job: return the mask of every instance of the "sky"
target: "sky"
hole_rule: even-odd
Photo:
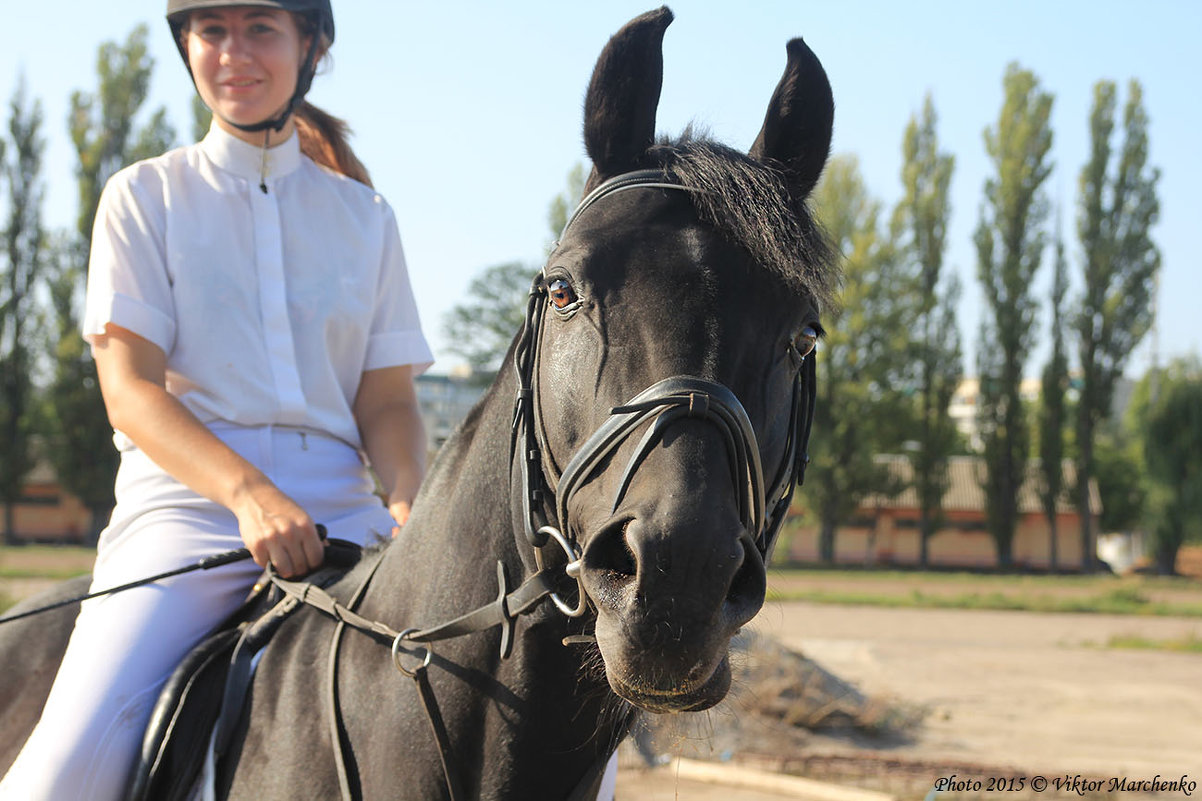
[[[741,150],[751,146],[784,65],[787,39],[802,35],[824,64],[837,102],[832,152],[857,156],[869,191],[890,209],[900,197],[901,138],[929,92],[937,109],[940,147],[956,156],[946,267],[959,273],[964,289],[959,315],[967,351],[972,353],[983,308],[972,241],[989,167],[982,136],[1001,110],[1003,74],[1011,61],[1033,71],[1054,98],[1051,199],[1060,205],[1073,278],[1080,271],[1075,232],[1078,175],[1088,155],[1088,117],[1096,81],[1115,80],[1125,103],[1128,79],[1140,80],[1150,121],[1150,162],[1161,170],[1161,216],[1152,234],[1162,253],[1156,334],[1131,355],[1126,374],[1138,378],[1153,362],[1202,352],[1202,259],[1196,238],[1202,225],[1202,92],[1201,3],[1190,0],[1001,0],[892,2],[784,0],[676,0],[664,47],[665,72],[657,129],[676,134],[691,122]],[[355,146],[379,190],[396,210],[418,305],[441,372],[462,361],[448,351],[442,320],[475,275],[490,265],[513,261],[541,264],[550,238],[546,211],[575,163],[586,161],[580,134],[582,98],[597,56],[608,38],[629,19],[653,7],[647,0],[586,3],[560,0],[436,3],[401,0],[333,0],[337,31],[331,68],[315,80],[310,100],[351,123]],[[183,144],[191,127],[191,85],[163,21],[164,0],[108,0],[103,3],[21,3],[21,13],[0,28],[0,100],[5,120],[21,74],[46,115],[46,222],[53,227],[71,227],[76,213],[75,159],[65,127],[71,92],[96,89],[96,51],[103,41],[123,41],[137,23],[148,23],[156,66],[146,111],[165,105]],[[1049,324],[1043,320],[1026,371],[1036,376],[1046,357]],[[1051,268],[1050,253],[1035,288],[1046,308]]]

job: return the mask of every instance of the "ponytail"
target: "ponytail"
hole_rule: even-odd
[[[301,151],[315,162],[368,186],[372,185],[367,169],[354,153],[349,144],[349,127],[344,121],[331,115],[308,102],[303,100],[294,113]]]

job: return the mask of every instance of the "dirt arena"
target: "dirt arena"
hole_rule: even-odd
[[[755,622],[756,629],[805,654],[866,694],[923,706],[927,715],[908,740],[877,743],[814,735],[799,749],[792,768],[845,785],[882,790],[900,798],[920,798],[942,776],[987,781],[990,776],[1026,777],[1027,793],[980,794],[976,797],[1042,797],[1030,792],[1030,782],[1038,775],[1053,784],[1042,796],[1077,797],[1064,778],[1150,780],[1202,779],[1202,655],[1161,650],[1122,650],[1104,647],[1112,638],[1134,635],[1157,641],[1202,638],[1202,619],[1189,618],[955,610],[894,609],[790,603],[769,604]],[[747,799],[802,797],[714,787],[674,779],[665,768],[648,774],[628,760],[621,775],[619,801],[738,798]],[[682,756],[707,756],[696,742]],[[1159,798],[1186,798],[1184,793],[1160,793]],[[1058,778],[1067,792],[1052,793]]]

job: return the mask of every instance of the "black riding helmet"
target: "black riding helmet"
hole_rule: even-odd
[[[203,9],[236,6],[259,6],[276,8],[302,15],[312,24],[310,48],[299,72],[295,91],[286,108],[278,117],[247,125],[239,124],[226,120],[231,125],[244,131],[253,132],[271,129],[279,131],[308,91],[316,71],[316,57],[323,40],[327,46],[333,42],[335,30],[330,0],[168,0],[166,16],[173,39],[190,74],[191,70],[186,50],[180,35],[190,12]]]

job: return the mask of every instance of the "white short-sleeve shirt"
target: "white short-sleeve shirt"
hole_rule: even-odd
[[[160,346],[167,358],[167,389],[205,424],[224,421],[242,425],[289,425],[327,432],[359,448],[361,442],[351,409],[363,371],[409,364],[419,373],[432,363],[431,352],[423,335],[392,208],[369,187],[318,166],[300,153],[297,135],[265,152],[213,126],[203,141],[124,168],[108,182],[100,200],[92,241],[83,334],[90,342],[112,322]]]

